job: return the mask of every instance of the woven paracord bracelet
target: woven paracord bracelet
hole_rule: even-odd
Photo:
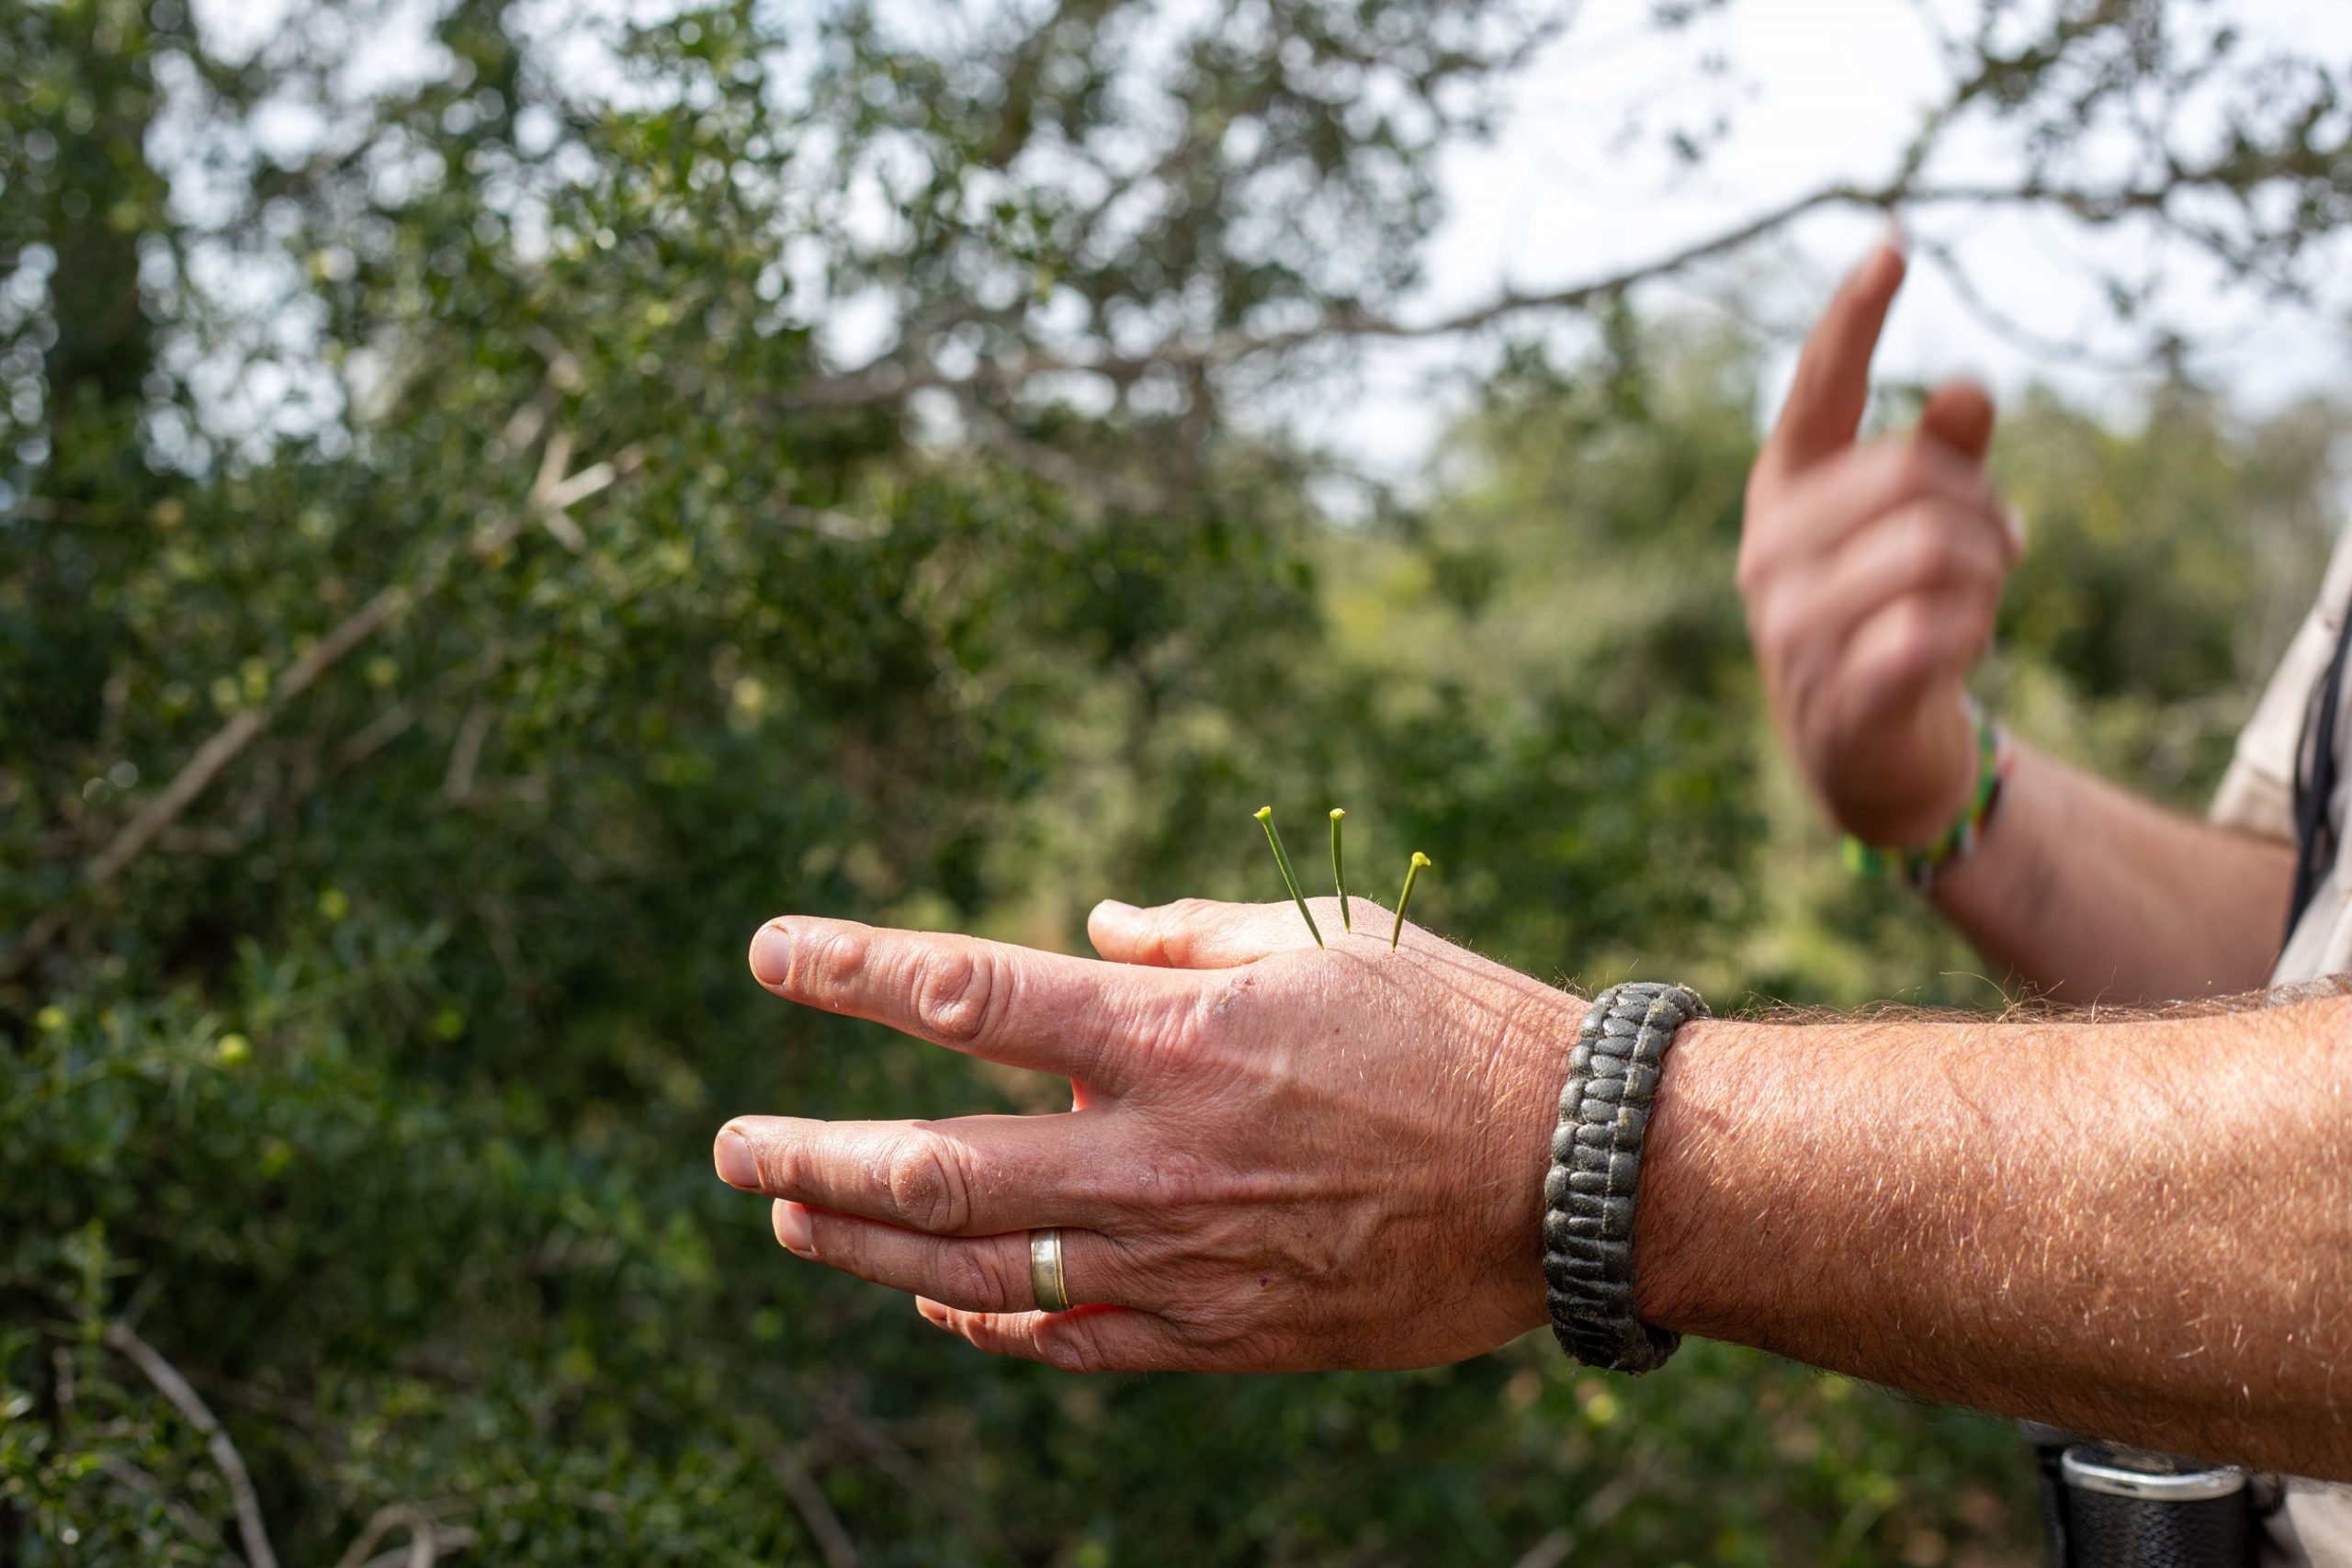
[[[1683,1022],[1708,1015],[1703,1000],[1687,987],[1659,982],[1634,982],[1609,988],[1595,998],[1582,1024],[1562,1094],[1545,1189],[1544,1266],[1553,1327],[1564,1349],[1581,1363],[1637,1374],[1660,1367],[1679,1345],[1679,1336],[1641,1323],[1634,1303],[1633,1253],[1636,1190],[1644,1137],[1667,1050]]]

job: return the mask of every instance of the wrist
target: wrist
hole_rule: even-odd
[[[1859,875],[1894,880],[1926,894],[1948,867],[1970,856],[1975,851],[2000,803],[2014,757],[2006,734],[1972,699],[1964,699],[1958,716],[1965,726],[1967,767],[1945,770],[1966,785],[1966,793],[1958,808],[1927,837],[1871,841],[1850,832],[1841,840],[1841,857],[1849,871]]]
[[[1979,745],[1984,721],[1983,712],[1973,697],[1963,692],[1948,700],[1940,699],[1926,706],[1917,720],[1922,754],[1936,758],[1940,788],[1928,792],[1917,809],[1901,825],[1901,836],[1883,840],[1895,848],[1909,849],[1926,844],[1968,810],[1979,786]]]
[[[1976,784],[1975,712],[1964,693],[1921,704],[1892,732],[1880,732],[1872,743],[1841,755],[1820,773],[1819,790],[1831,828],[1867,845],[1900,852],[1930,841],[1967,808]]]
[[[1666,1064],[1682,1030],[1708,1015],[1703,1000],[1686,986],[1642,980],[1616,985],[1599,994],[1582,1018],[1559,1100],[1544,1187],[1544,1267],[1552,1326],[1563,1349],[1580,1363],[1636,1375],[1662,1367],[1679,1346],[1680,1336],[1654,1323],[1638,1309],[1635,1239],[1648,1131]]]
[[[1733,1020],[1700,1019],[1685,1024],[1667,1059],[1651,1111],[1635,1227],[1636,1304],[1644,1321],[1674,1332],[1716,1338],[1744,1338],[1741,1326],[1757,1321],[1759,1309],[1744,1292],[1758,1277],[1753,1252],[1738,1236],[1715,1235],[1713,1226],[1739,1205],[1725,1203],[1726,1183],[1737,1180],[1736,1151],[1748,1142],[1741,1125],[1777,1097],[1775,1057],[1763,1033],[1777,1027]],[[1745,1237],[1749,1245],[1772,1246],[1770,1235]]]
[[[1500,1167],[1508,1174],[1498,1192],[1504,1205],[1498,1234],[1504,1237],[1500,1256],[1514,1328],[1520,1333],[1544,1326],[1550,1319],[1543,1266],[1544,1192],[1559,1098],[1581,1021],[1590,999],[1531,980],[1528,999],[1512,1009],[1506,1031],[1511,1043],[1495,1124],[1509,1131]]]

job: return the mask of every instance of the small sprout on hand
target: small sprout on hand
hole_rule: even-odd
[[[1392,951],[1396,951],[1405,920],[1406,911],[1418,873],[1420,869],[1432,863],[1427,855],[1418,851],[1413,852],[1396,908],[1391,942]]]
[[[1264,828],[1283,878],[1318,947],[1324,945],[1296,880],[1272,820],[1272,811],[1271,806],[1261,808],[1255,815]]]
[[[1341,844],[1341,829],[1345,810],[1334,807],[1329,813],[1331,827],[1331,858],[1336,888],[1341,907],[1343,929],[1351,934],[1352,927],[1350,902],[1344,881]]]

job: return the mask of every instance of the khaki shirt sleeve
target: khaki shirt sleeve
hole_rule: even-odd
[[[2235,752],[2213,799],[2209,817],[2217,825],[2262,837],[2293,842],[2292,794],[2296,758],[2309,703],[2333,656],[2352,590],[2352,528],[2339,536],[2315,604],[2302,621],[2236,744]]]

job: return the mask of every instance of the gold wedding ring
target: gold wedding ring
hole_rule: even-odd
[[[1071,1305],[1067,1291],[1061,1238],[1058,1228],[1048,1227],[1030,1231],[1030,1274],[1037,1311],[1057,1313],[1069,1310]]]

